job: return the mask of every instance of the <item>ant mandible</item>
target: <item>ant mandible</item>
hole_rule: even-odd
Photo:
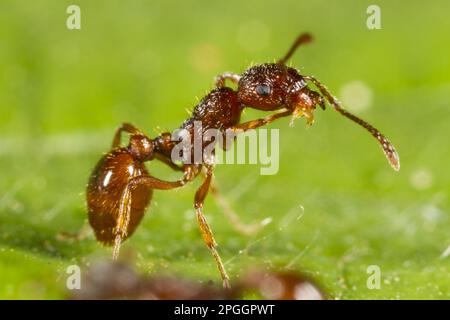
[[[181,187],[202,173],[205,178],[195,194],[194,203],[195,213],[204,241],[214,257],[225,287],[229,287],[229,278],[216,248],[217,244],[203,213],[203,204],[209,190],[216,193],[212,185],[213,167],[213,159],[199,163],[184,163],[180,165],[173,161],[171,157],[172,151],[177,143],[169,132],[164,132],[152,140],[131,124],[124,123],[116,132],[111,151],[100,160],[91,175],[87,188],[88,218],[98,241],[106,245],[113,245],[113,258],[117,259],[122,241],[131,236],[139,224],[150,201],[154,189],[165,190]],[[310,42],[313,38],[308,34],[300,34],[284,57],[275,63],[265,63],[251,67],[242,74],[224,73],[216,78],[216,87],[201,100],[195,108],[190,118],[179,127],[193,134],[195,121],[202,121],[202,134],[209,129],[244,131],[261,127],[283,117],[292,116],[292,120],[305,115],[308,125],[314,122],[313,112],[318,105],[325,110],[325,100],[338,112],[368,130],[379,142],[391,165],[396,170],[400,169],[399,157],[392,144],[376,129],[368,123],[345,110],[322,83],[312,76],[301,75],[296,69],[286,66],[287,61],[300,45]],[[154,159],[158,159],[172,168],[183,172],[183,177],[175,181],[165,181],[152,176],[146,169],[144,163]],[[278,111],[265,117],[240,124],[240,116],[245,107],[267,111]],[[122,132],[130,133],[129,145],[125,147],[119,147]],[[224,85],[227,79],[237,85],[236,91]],[[318,88],[318,93],[307,87],[310,82]]]

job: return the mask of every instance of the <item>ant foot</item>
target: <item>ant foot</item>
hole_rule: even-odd
[[[230,279],[227,278],[223,279],[223,288],[226,289],[230,290],[231,288],[231,284],[230,286],[229,280]]]

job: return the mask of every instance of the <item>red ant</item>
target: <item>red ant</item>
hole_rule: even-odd
[[[113,142],[113,149],[101,159],[91,175],[87,189],[87,200],[89,212],[89,221],[95,233],[97,240],[107,245],[114,245],[113,258],[117,258],[121,242],[131,236],[140,222],[149,203],[154,189],[165,190],[181,187],[204,171],[204,181],[195,194],[194,206],[201,233],[206,244],[215,259],[225,287],[229,286],[229,278],[222,263],[212,231],[203,214],[203,205],[209,189],[216,191],[211,187],[213,172],[213,161],[179,165],[172,161],[171,153],[177,143],[169,132],[158,135],[155,139],[150,139],[139,130],[130,124],[123,124],[116,132]],[[285,56],[276,63],[265,63],[251,67],[242,74],[224,73],[216,78],[216,88],[204,97],[195,108],[192,115],[179,127],[193,134],[195,121],[201,121],[203,128],[201,134],[212,128],[223,130],[244,131],[263,126],[280,118],[290,116],[294,119],[303,116],[307,117],[307,123],[312,124],[314,120],[313,113],[317,105],[325,110],[325,100],[339,113],[364,127],[378,140],[392,167],[396,170],[400,169],[399,157],[391,143],[375,128],[363,120],[343,109],[339,101],[314,77],[301,75],[296,69],[286,66],[286,62],[300,45],[310,42],[313,38],[308,34],[302,34],[296,40]],[[175,170],[180,170],[185,174],[179,181],[164,181],[150,175],[146,169],[143,162],[157,159],[165,163]],[[240,123],[240,116],[244,107],[277,112],[256,120]],[[131,134],[128,147],[119,146],[122,131]],[[237,91],[225,86],[226,79],[237,85]],[[308,86],[308,82],[318,87],[318,92],[312,91]]]

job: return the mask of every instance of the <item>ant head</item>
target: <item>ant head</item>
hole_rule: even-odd
[[[286,66],[285,63],[295,51],[299,45],[309,42],[313,39],[309,34],[302,34],[296,40],[286,55],[276,63],[268,63],[254,66],[248,69],[241,77],[238,84],[238,95],[240,102],[244,105],[249,107],[266,111],[279,109],[283,106],[293,109],[298,108],[298,103],[304,102],[305,107],[311,102],[317,100],[316,96],[311,91],[306,88],[307,83],[298,72],[297,70]]]
[[[312,112],[318,104],[322,109],[326,109],[322,96],[318,93],[309,89],[306,82],[297,70],[278,63],[264,64],[252,67],[245,72],[241,78],[238,85],[238,96],[241,103],[248,107],[266,111],[276,110],[282,107],[287,107],[288,109],[308,112]]]
[[[292,55],[300,45],[312,41],[312,36],[306,33],[298,37],[284,57],[276,63],[258,65],[250,68],[240,78],[238,84],[238,97],[241,103],[245,106],[266,111],[276,110],[285,107],[292,111],[293,119],[302,116],[306,117],[309,124],[313,124],[314,118],[312,113],[318,104],[325,110],[324,98],[337,111],[342,115],[360,125],[370,132],[378,141],[381,145],[392,167],[398,171],[400,167],[399,157],[395,149],[386,137],[370,124],[354,115],[342,108],[338,100],[335,99],[325,86],[312,76],[301,76],[297,70],[286,66],[286,62]],[[307,86],[307,81],[311,82],[318,88],[320,93],[310,90]]]
[[[154,156],[154,150],[155,148],[153,140],[150,139],[144,135],[140,134],[135,134],[131,136],[128,148],[130,152],[136,160],[140,161],[144,161],[151,160]]]
[[[249,68],[241,77],[238,84],[238,97],[241,103],[249,107],[266,111],[275,110],[286,104],[291,93],[300,89],[306,86],[306,82],[301,77],[295,69],[286,67],[285,65],[277,63],[266,63]]]

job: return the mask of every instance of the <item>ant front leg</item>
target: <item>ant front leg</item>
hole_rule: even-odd
[[[234,131],[240,131],[238,130],[246,131],[248,130],[257,128],[268,124],[280,118],[285,117],[291,115],[293,111],[291,110],[286,110],[285,108],[285,111],[269,115],[265,117],[239,124],[231,128]]]
[[[240,75],[234,73],[228,72],[226,72],[216,77],[215,82],[216,87],[224,87],[225,85],[225,81],[228,80],[237,85],[241,77]]]
[[[223,281],[223,286],[226,288],[230,288],[229,282],[229,278],[226,272],[225,268],[223,264],[220,256],[216,248],[217,244],[214,238],[212,231],[203,214],[203,209],[204,201],[207,195],[211,182],[213,171],[212,166],[207,166],[206,178],[195,194],[195,199],[194,206],[198,223],[205,243],[211,252],[215,260]]]
[[[113,259],[117,259],[119,254],[120,247],[122,240],[126,237],[130,220],[132,208],[132,190],[139,186],[149,189],[167,190],[182,187],[189,180],[185,178],[173,182],[161,180],[149,175],[142,175],[130,178],[122,194],[119,205],[119,211],[116,222],[116,226],[114,232],[115,236],[114,240]]]

